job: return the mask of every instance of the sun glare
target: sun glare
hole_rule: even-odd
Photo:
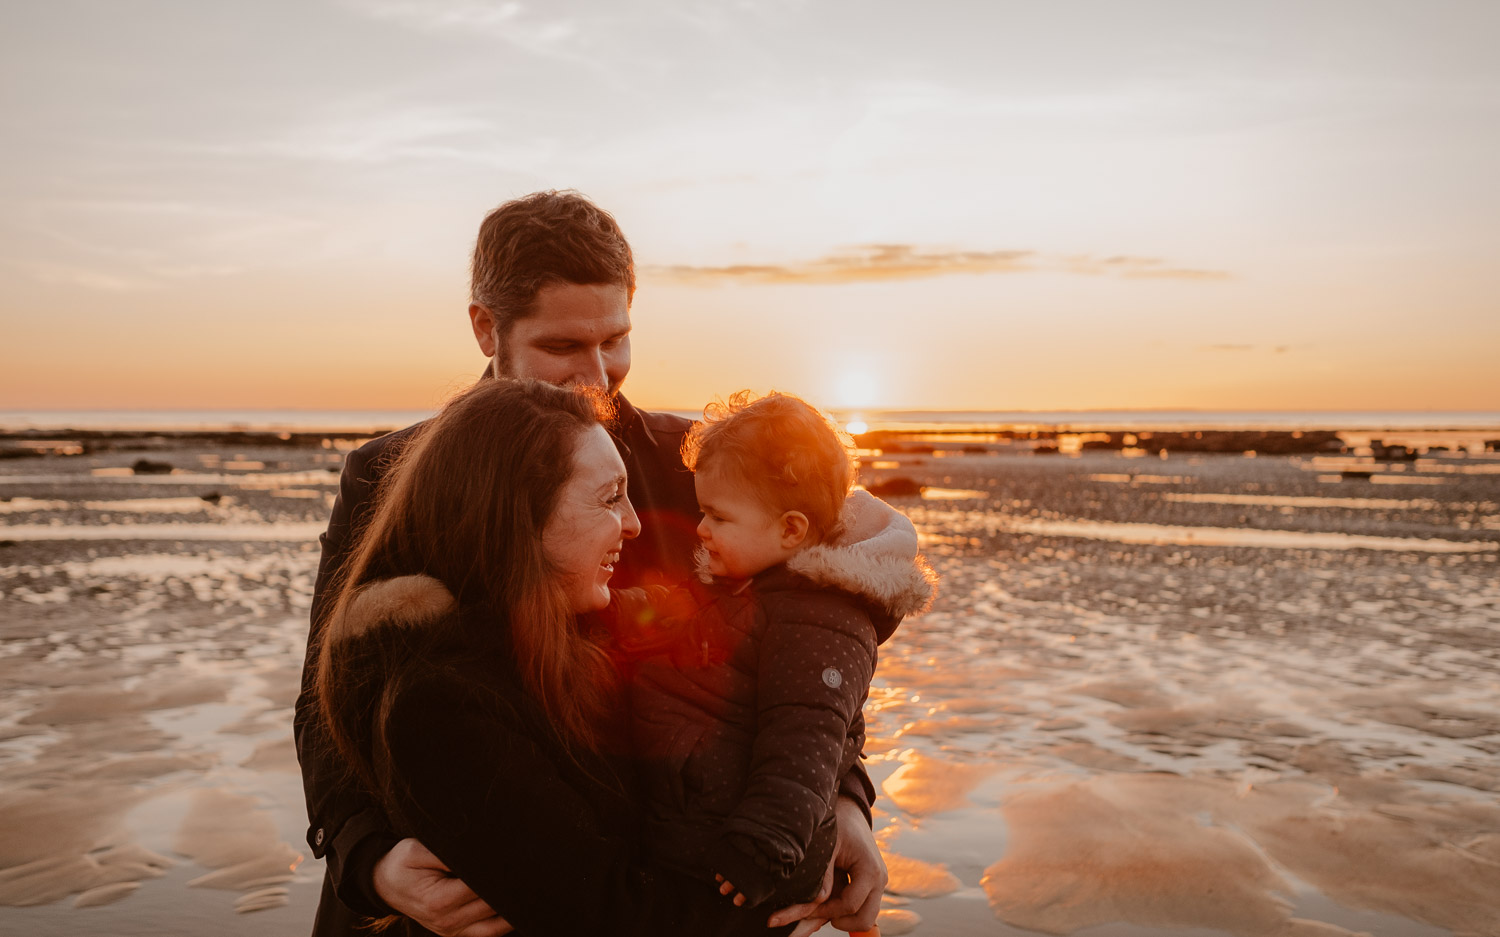
[[[877,402],[876,398],[880,389],[879,384],[871,372],[863,370],[849,370],[841,373],[836,380],[832,405],[846,408],[867,407]]]
[[[868,425],[864,420],[855,419],[846,424],[845,428],[846,432],[853,436],[862,435],[868,431]]]

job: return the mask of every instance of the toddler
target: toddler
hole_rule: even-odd
[[[610,619],[616,648],[629,676],[633,746],[642,757],[647,807],[646,841],[657,858],[689,875],[716,882],[738,904],[754,905],[775,898],[774,909],[809,900],[817,894],[834,849],[837,786],[859,758],[865,736],[862,709],[875,666],[877,645],[887,639],[904,616],[925,609],[934,595],[935,576],[917,551],[916,531],[905,517],[864,491],[850,492],[855,470],[846,438],[827,419],[797,397],[776,393],[757,399],[742,391],[724,405],[711,405],[684,443],[684,463],[693,470],[700,510],[699,582],[673,591],[660,587],[616,592]]]

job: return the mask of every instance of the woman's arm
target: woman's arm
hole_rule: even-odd
[[[531,934],[769,934],[764,915],[735,910],[703,885],[644,867],[629,839],[608,833],[598,819],[599,797],[570,783],[548,753],[524,731],[522,722],[486,695],[428,681],[405,691],[395,703],[387,729],[394,809],[411,825],[411,832],[520,932]]]

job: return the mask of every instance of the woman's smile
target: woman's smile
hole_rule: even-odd
[[[624,465],[612,440],[601,425],[594,425],[581,435],[573,454],[572,474],[559,491],[558,501],[543,533],[544,548],[565,587],[572,612],[579,613],[604,609],[609,603],[608,584],[626,540],[636,537],[640,530],[639,520],[626,495],[627,482]]]

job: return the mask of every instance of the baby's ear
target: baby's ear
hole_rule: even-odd
[[[780,533],[781,545],[783,549],[795,549],[801,546],[806,539],[809,531],[809,521],[801,511],[787,511],[780,518]]]

